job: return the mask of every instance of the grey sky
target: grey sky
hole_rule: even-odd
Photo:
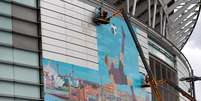
[[[188,42],[185,46],[182,51],[184,54],[188,59],[191,65],[194,70],[194,72],[196,76],[200,76],[201,78],[201,16],[200,16],[196,26]],[[196,93],[197,101],[201,101],[201,81],[197,81],[196,84]]]

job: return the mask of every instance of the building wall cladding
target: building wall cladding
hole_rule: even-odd
[[[94,4],[92,5],[82,1],[76,0],[41,0],[41,9],[42,31],[43,57],[49,59],[75,64],[86,67],[92,67],[96,69],[98,68],[98,56],[97,41],[96,26],[93,24],[92,19],[94,16],[96,7],[99,7]],[[152,32],[145,30],[133,22],[133,24],[136,28],[137,36],[141,44],[147,60],[148,62],[150,54],[154,55],[167,65],[171,67],[171,70],[176,71],[178,78],[189,76],[188,66],[183,62],[182,62],[180,58],[171,54],[166,51],[166,49],[161,47],[160,44],[154,44],[159,48],[154,48],[148,44],[149,39],[147,34]],[[177,78],[178,85],[187,92],[190,88],[190,84],[185,82],[180,82]],[[138,55],[139,62],[140,72],[146,76],[146,72],[139,56]],[[175,95],[182,101],[189,101],[181,95]],[[169,91],[174,88],[169,89],[162,87],[166,90],[163,91]],[[166,54],[166,53],[171,55],[171,60]],[[151,92],[150,89],[145,89],[149,92]]]
[[[63,1],[57,0],[41,0],[41,14],[42,24],[43,52],[43,56],[51,59],[55,59],[59,56],[55,56],[50,57],[49,53],[60,55],[64,54],[68,57],[77,59],[77,61],[73,62],[74,59],[72,59],[72,63],[81,62],[80,63],[80,65],[84,65],[82,64],[85,63],[91,66],[97,67],[98,58],[97,57],[97,42],[96,27],[92,21],[93,18],[95,13],[95,7],[89,5],[78,0],[72,1],[67,0]],[[142,31],[137,29],[137,33],[138,39],[139,39],[146,57],[146,58],[148,62],[149,57],[148,50],[148,44],[147,35],[146,33]],[[63,56],[58,59],[64,62],[71,62],[71,60],[67,60],[64,58],[62,59]],[[140,67],[144,68],[142,62],[140,60]],[[61,50],[54,50],[58,48],[62,49]],[[97,63],[90,63],[90,61],[95,62]],[[54,52],[47,52],[51,50]],[[144,69],[141,71],[145,73]],[[74,53],[70,52],[74,50]],[[64,51],[67,50],[68,52]],[[52,46],[50,47],[47,46]],[[70,48],[68,49],[65,48]],[[86,56],[83,55],[88,55]]]
[[[167,73],[170,71],[168,70],[163,70],[165,69],[163,65],[157,66],[161,68],[160,69],[158,68],[159,73],[160,77],[158,77],[163,79],[167,77],[172,81],[178,84],[178,86],[182,88],[185,91],[190,94],[189,90],[191,87],[190,83],[182,81],[179,81],[179,79],[183,77],[187,77],[191,76],[189,69],[190,69],[188,64],[186,60],[182,57],[175,55],[177,56],[173,56],[173,54],[165,50],[166,49],[162,47],[158,44],[154,42],[149,40],[149,50],[151,57],[155,57],[159,59],[156,61],[161,61],[169,67],[169,69],[173,71],[172,73]],[[162,85],[162,88],[166,91],[171,93],[168,95],[171,96],[173,95],[170,95],[175,93],[174,88],[168,87]],[[188,101],[188,99],[182,95],[180,94],[175,96],[179,97],[179,101]],[[175,71],[176,71],[177,76],[177,80],[171,78],[176,78],[173,76]],[[169,97],[168,97],[167,100],[173,100]],[[173,91],[173,93],[172,93],[169,91]]]
[[[93,22],[92,21],[93,18],[95,13],[96,7],[83,2],[78,0],[63,0],[65,1],[57,0],[41,0],[41,10],[42,32],[42,36],[43,54],[43,58],[49,59],[49,63],[53,65],[54,62],[51,62],[51,60],[54,60],[81,66],[83,67],[87,67],[91,69],[98,70],[99,68],[98,48],[98,44],[97,42],[98,38],[97,33],[97,29]],[[135,29],[137,30],[137,35],[139,39],[146,57],[148,63],[149,60],[147,34],[139,29]],[[145,76],[146,72],[139,56],[137,56],[139,61],[140,72]],[[149,88],[146,92],[150,92]],[[44,66],[46,67],[46,63]],[[48,92],[48,90],[45,91]],[[45,99],[46,100],[49,98]]]
[[[41,3],[41,11],[42,29],[43,55],[44,57],[48,57],[50,59],[57,59],[63,62],[68,62],[78,64],[82,66],[91,67],[97,68],[98,64],[97,51],[96,30],[95,26],[92,23],[90,18],[92,18],[94,8],[90,11],[79,8],[76,9],[71,7],[77,7],[75,6],[70,4],[66,2],[63,2],[59,0],[42,0]],[[91,6],[87,7],[86,8],[90,9]],[[69,58],[68,60],[66,59]]]
[[[165,48],[163,48],[158,44],[150,40],[149,41],[149,53],[154,56],[158,58],[164,62],[171,67],[170,69],[177,72],[177,81],[180,88],[181,87],[184,91],[188,92],[189,88],[190,88],[190,84],[186,82],[182,82],[178,80],[180,78],[184,77],[188,77],[190,76],[188,66],[177,56],[175,57],[170,53],[165,50]],[[182,101],[188,100],[186,98],[181,96],[180,98],[181,100]],[[170,78],[173,76],[170,73],[169,77],[167,74],[166,76]],[[161,75],[163,73],[162,69],[161,71]],[[174,82],[176,81],[174,80],[173,80]],[[177,62],[174,62],[175,61]]]
[[[1,0],[0,3],[0,101],[39,101],[41,98],[40,92],[39,59],[39,39],[38,28],[37,5],[37,0]]]
[[[188,68],[186,68],[186,64],[179,58],[177,56],[176,60],[177,62],[176,63],[178,75],[178,78],[187,77],[191,76],[191,74],[189,72]],[[180,81],[179,80],[178,84],[184,91],[189,92],[189,91],[191,87],[191,85],[189,83]],[[183,101],[188,101],[188,99],[184,97],[180,97],[180,100]]]
[[[42,93],[40,77],[40,60],[39,56],[40,42],[40,38],[39,34],[40,30],[38,24],[38,20],[39,16],[37,16],[38,5],[36,0],[1,0],[0,3],[0,101],[37,101],[42,99]],[[66,63],[74,64],[85,67],[93,67],[89,69],[98,70],[99,61],[98,54],[97,39],[96,26],[93,24],[92,19],[95,13],[95,5],[91,5],[81,0],[40,0],[41,20],[42,44],[42,48],[43,58],[47,58],[47,61],[53,60],[60,61]],[[149,39],[148,37],[149,31],[145,30],[133,22],[133,24],[136,28],[137,36],[141,44],[147,60],[149,63],[150,50]],[[176,56],[175,59],[173,69],[177,71],[178,78],[189,76],[188,65],[180,58]],[[166,62],[162,57],[169,58],[164,56],[167,56],[157,48],[156,54],[152,53],[155,56],[165,62],[171,66],[170,61]],[[189,83],[183,82],[178,81],[179,86],[187,92],[190,86]],[[146,72],[139,56],[138,55],[139,65],[139,71],[144,75],[146,75]],[[189,101],[180,95],[180,101]],[[145,90],[150,93],[151,91],[149,88]],[[165,51],[165,48],[161,49]],[[56,98],[51,100],[57,100]]]

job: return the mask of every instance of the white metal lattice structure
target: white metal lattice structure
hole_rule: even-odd
[[[178,49],[182,49],[189,38],[192,32],[197,21],[200,9],[200,0],[102,0],[115,6],[126,5],[127,12],[132,16],[146,24],[154,29],[163,36],[173,43]]]

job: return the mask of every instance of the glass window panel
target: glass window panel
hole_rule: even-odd
[[[7,29],[11,30],[12,28],[12,23],[11,19],[4,17],[0,17],[0,28]]]
[[[177,73],[173,70],[168,68],[172,68],[167,65],[164,65],[163,61],[158,60],[160,59],[154,58],[151,56],[150,57],[150,66],[156,67],[155,68],[155,70],[153,70],[153,73],[157,74],[156,75],[156,79],[158,80],[162,79],[166,79],[171,80],[172,77],[176,77],[177,75]],[[160,91],[162,91],[161,96],[161,97],[166,99],[168,101],[177,101],[178,97],[174,95],[176,95],[179,93],[175,92],[175,91],[172,87],[166,84],[167,85],[163,85],[163,87],[160,87]],[[152,101],[155,101],[155,97],[153,94],[153,98],[154,100]],[[170,99],[170,96],[174,96],[174,97]],[[174,83],[178,83],[176,82],[174,81]],[[168,91],[169,93],[166,92]],[[167,93],[164,93],[165,92]]]
[[[11,4],[6,3],[2,2],[0,2],[0,13],[3,14],[7,15],[11,15]]]
[[[165,66],[163,64],[162,66],[162,77],[165,81],[167,79]],[[163,67],[164,67],[164,68],[163,69]]]
[[[28,6],[35,7],[36,9],[36,0],[12,0],[14,1]]]
[[[11,48],[4,47],[0,47],[0,60],[8,61],[12,62],[13,61],[12,50]]]
[[[13,0],[1,0],[4,1],[9,1],[9,2]]]
[[[170,82],[172,78],[171,71],[171,70],[167,68],[167,74],[168,78],[167,78]]]
[[[24,34],[34,36],[38,36],[37,25],[37,24],[26,22],[18,20],[12,20],[13,28],[12,27],[13,31],[14,31]]]
[[[13,46],[24,49],[36,51],[38,50],[38,40],[35,38],[33,38],[21,35],[15,34],[13,34]]]
[[[161,80],[161,70],[160,63],[158,62],[156,62],[156,76],[157,80]]]
[[[36,10],[35,10],[28,8],[20,6],[14,5],[12,5],[12,15],[18,18],[19,18],[30,21],[37,22],[37,15]]]
[[[15,101],[34,101],[36,100],[31,100],[19,99],[15,99]]]
[[[0,94],[2,94],[13,95],[14,93],[14,87],[12,83],[4,82],[0,82]]]
[[[35,83],[39,83],[39,74],[38,70],[34,69],[25,68],[16,66],[14,68],[14,73],[16,81],[17,80],[31,82]]]
[[[30,52],[21,50],[14,49],[14,62],[19,63],[25,64],[29,65],[38,66],[39,62],[38,64],[38,57],[37,53]]]
[[[0,31],[0,43],[11,45],[12,45],[12,34],[7,32]]]
[[[0,64],[0,78],[11,79],[13,79],[13,66],[12,65],[8,65]]]
[[[14,101],[14,98],[2,98],[1,96],[0,101]]]
[[[16,84],[15,87],[15,95],[28,97],[39,98],[40,98],[40,90],[38,86],[25,85],[21,84]]]

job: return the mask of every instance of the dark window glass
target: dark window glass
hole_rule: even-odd
[[[156,75],[156,79],[159,80],[161,79],[161,72],[160,63],[158,62],[156,62],[156,71],[155,69]]]
[[[15,2],[28,6],[36,8],[36,0],[12,0]]]
[[[25,36],[14,34],[13,35],[13,46],[20,48],[25,49],[36,51],[38,50],[38,42],[37,38],[33,38]]]
[[[13,26],[13,31],[21,33],[28,35],[34,36],[38,36],[37,33],[37,24],[30,23],[18,20],[12,20]]]
[[[177,77],[177,72],[176,72],[172,69],[170,69],[171,67],[167,65],[157,58],[153,56],[151,56],[150,59],[150,64],[153,74],[155,74],[156,81],[157,80],[167,80],[172,81],[177,84],[178,84]],[[161,96],[163,100],[164,101],[179,101],[178,94],[178,93],[174,88],[167,84],[163,84],[159,86],[159,91],[160,89]],[[152,96],[153,101],[157,101],[155,96],[153,93],[153,98]]]
[[[173,72],[169,69],[167,69],[168,80],[171,81],[172,77],[171,72]]]
[[[162,76],[164,77],[162,77],[165,81],[167,79],[166,74],[166,69],[164,68],[162,68]],[[163,64],[162,66],[164,66]]]
[[[18,18],[19,18],[30,21],[37,22],[37,15],[36,10],[35,10],[28,8],[20,6],[14,5],[12,5],[12,15]]]

